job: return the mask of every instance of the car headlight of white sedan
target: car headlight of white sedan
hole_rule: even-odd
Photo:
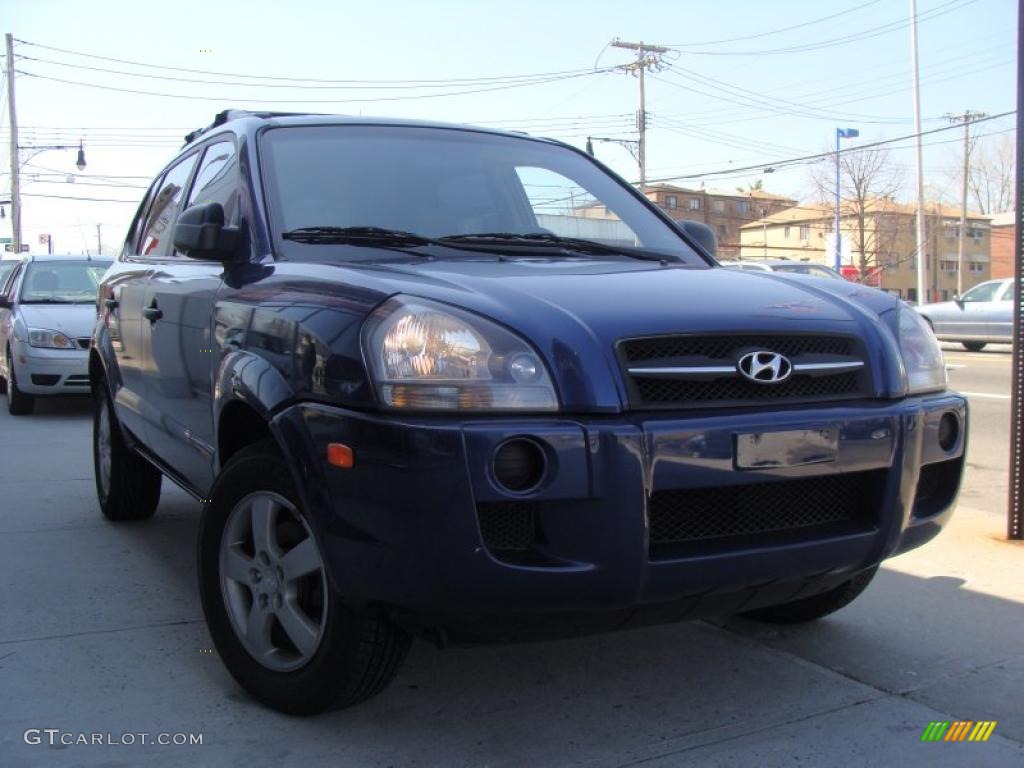
[[[29,329],[28,334],[28,342],[33,347],[41,348],[64,349],[76,349],[77,345],[66,335],[61,332],[43,329]]]

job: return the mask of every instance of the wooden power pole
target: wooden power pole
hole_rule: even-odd
[[[963,167],[962,190],[961,213],[959,226],[958,249],[957,285],[957,295],[963,295],[963,280],[965,245],[965,234],[967,213],[970,166],[970,159],[969,126],[974,121],[987,116],[986,113],[967,110],[961,115],[946,113],[945,118],[953,123],[961,123],[964,129],[963,140]]]
[[[13,250],[16,255],[20,255],[22,238],[21,225],[21,205],[19,164],[18,151],[18,132],[15,97],[15,76],[12,33],[6,33],[5,37],[6,45],[6,72],[8,96],[10,153],[11,195],[11,210]]]
[[[649,69],[659,69],[662,65],[662,55],[668,51],[667,47],[647,44],[640,42],[625,42],[616,38],[609,44],[613,47],[627,49],[636,51],[637,57],[636,61],[618,68],[638,76],[639,90],[639,108],[637,114],[637,127],[639,136],[638,147],[638,160],[640,176],[640,191],[644,191],[646,187],[646,137],[647,117],[645,105],[645,89],[644,72]]]

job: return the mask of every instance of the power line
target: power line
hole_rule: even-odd
[[[667,47],[682,49],[698,47],[750,40],[778,34],[814,25],[828,21],[878,3],[881,0],[870,0],[869,2],[863,3],[833,14],[797,24],[751,35],[717,40],[700,41],[695,43],[675,44]]]
[[[881,36],[906,28],[911,23],[907,20],[901,20],[866,29],[859,32],[813,43],[765,50],[737,51],[685,50],[686,54],[716,56],[758,56],[797,53],[824,49]],[[930,20],[962,8],[977,0],[950,0],[926,12],[917,15],[918,21]]]
[[[70,85],[131,94],[190,100],[225,102],[240,101],[247,103],[274,104],[347,104],[392,101],[419,100],[433,98],[440,98],[506,90],[536,85],[540,85],[591,76],[598,73],[589,70],[579,74],[548,78],[442,93],[350,99],[352,98],[318,99],[256,99],[247,97],[227,96],[205,96],[156,92],[115,87],[42,75],[18,69],[16,73],[29,77]]]
[[[555,76],[590,74],[594,73],[595,69],[581,69],[519,75],[488,76],[471,78],[425,79],[408,80],[334,79],[229,73],[126,60],[46,45],[15,38],[16,42],[28,46],[93,59],[153,69],[226,77],[232,77],[283,82],[345,84],[374,84],[385,85],[394,84],[421,85],[447,84],[471,84],[490,83],[527,78],[545,78]]]
[[[79,197],[52,195],[37,193],[22,193],[22,197],[33,197],[55,199],[75,201],[104,202],[122,203],[135,205],[139,205],[139,200],[129,200],[105,198]]]
[[[777,169],[804,162],[834,156],[832,151],[775,161],[767,161],[746,167],[725,169],[718,172],[707,172],[698,174],[674,176],[651,180],[653,182],[658,182],[714,176],[724,173],[736,173],[742,171],[757,171],[769,167]],[[950,130],[957,127],[947,125],[925,131],[864,144],[853,147],[850,151],[861,150],[894,143],[932,134]],[[976,123],[985,122],[1015,114],[1016,110],[1012,110],[976,120]]]
[[[411,84],[341,84],[337,85],[286,83],[270,83],[209,80],[125,71],[20,55],[15,60],[48,64],[75,69],[147,79],[209,85],[222,85],[247,88],[271,88],[295,90],[402,90],[440,88],[450,88],[458,83],[446,82]],[[566,77],[607,72],[611,70],[607,68],[600,70],[580,70],[570,74],[563,73],[539,76],[535,75],[527,75],[504,78],[497,80],[485,80],[466,84],[499,84],[508,85],[535,80],[539,77]]]

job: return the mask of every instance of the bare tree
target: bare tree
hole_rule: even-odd
[[[885,214],[888,204],[893,204],[902,186],[902,174],[899,167],[892,163],[889,150],[883,146],[863,149],[843,150],[840,155],[840,213],[842,218],[850,224],[851,252],[857,255],[861,274],[866,275],[871,268],[881,265],[894,246],[901,230],[900,217]],[[835,210],[835,153],[811,167],[811,178],[821,203]]]
[[[989,141],[979,140],[971,158],[971,164],[968,182],[971,197],[981,213],[988,214],[1009,210],[1013,204],[1013,190],[1015,166],[1014,138],[1007,134]]]

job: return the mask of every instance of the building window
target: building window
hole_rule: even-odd
[[[736,212],[739,214],[744,215],[748,214],[749,210],[749,201],[736,201]]]
[[[678,206],[678,200],[677,196],[673,195],[667,195],[665,199],[667,209],[676,209]]]
[[[954,273],[958,272],[958,262],[954,260],[940,260],[940,269],[948,273]]]
[[[917,293],[916,288],[907,288],[907,295],[906,299],[910,302],[916,302],[917,298]]]
[[[725,200],[711,200],[711,208],[712,212],[717,213],[725,213]]]
[[[790,236],[790,229],[792,229],[788,226],[785,226],[783,232],[784,238],[789,240]]]
[[[717,228],[718,230],[718,235],[719,239],[725,239],[727,234],[727,230],[725,225],[719,224]]]
[[[799,231],[799,236],[801,241],[809,241],[809,231],[810,229],[809,225],[801,225]]]
[[[690,198],[689,201],[689,209],[693,211],[700,210],[700,198]]]
[[[972,273],[979,274],[984,272],[984,263],[971,261],[973,262],[969,262],[969,271]]]

